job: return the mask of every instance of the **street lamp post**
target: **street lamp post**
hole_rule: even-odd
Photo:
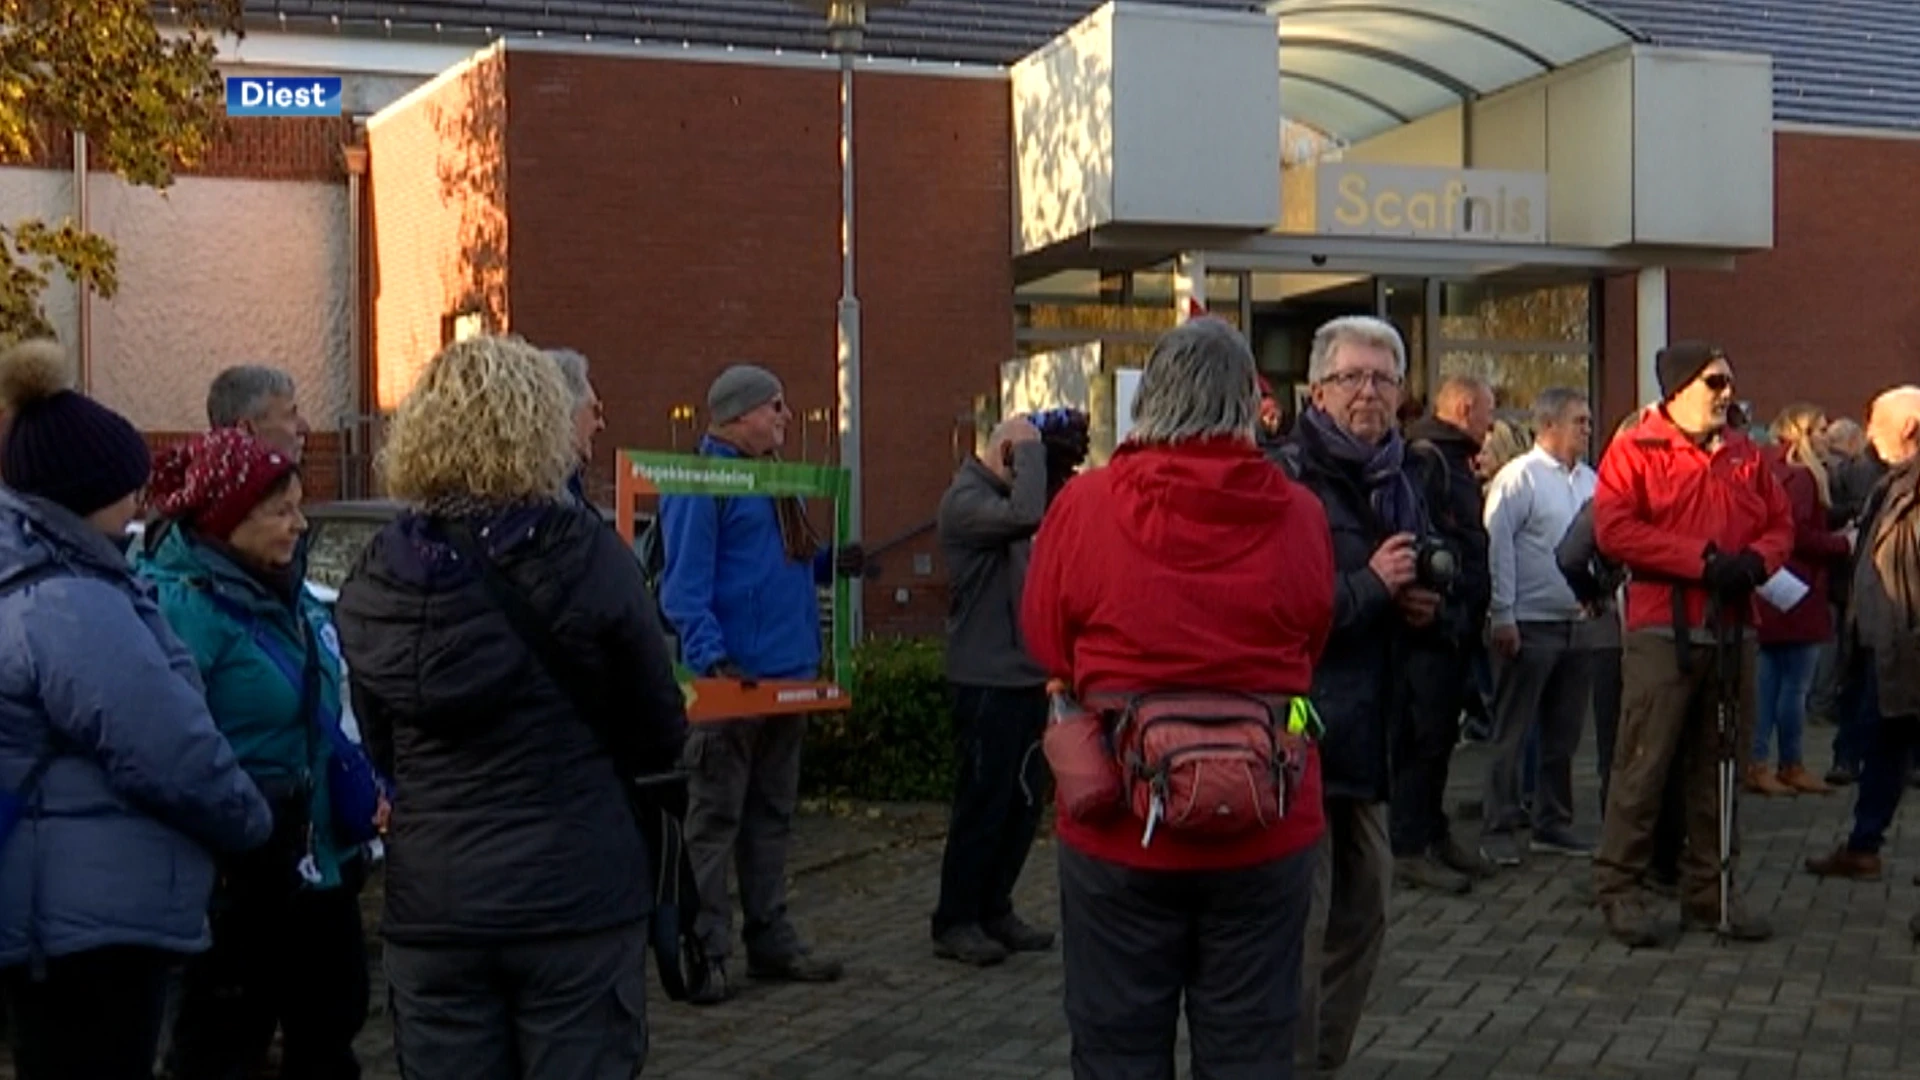
[[[840,103],[842,284],[837,309],[837,366],[841,465],[849,472],[848,534],[842,542],[859,540],[862,534],[864,488],[861,435],[862,397],[861,309],[856,290],[854,228],[855,213],[853,89],[854,57],[863,44],[870,9],[903,6],[908,0],[793,0],[801,7],[826,17],[831,45],[840,58]],[[857,584],[850,591],[850,609],[845,614],[856,641],[863,631],[863,590]]]

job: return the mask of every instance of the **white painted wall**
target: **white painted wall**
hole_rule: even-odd
[[[93,393],[145,430],[195,430],[205,426],[205,390],[213,375],[230,363],[257,362],[285,368],[298,382],[300,405],[317,429],[335,427],[349,404],[349,315],[345,186],[333,184],[182,177],[166,194],[130,187],[110,176],[94,174],[91,186],[92,228],[118,244],[120,289],[114,299],[93,302]],[[68,215],[71,211],[71,174],[44,170],[0,169],[0,218]],[[73,290],[62,286],[51,295],[50,314],[66,342],[75,340]]]

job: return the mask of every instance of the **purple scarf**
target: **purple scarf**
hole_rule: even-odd
[[[1428,518],[1420,494],[1406,468],[1406,445],[1398,429],[1392,430],[1384,441],[1371,445],[1362,442],[1341,428],[1327,413],[1316,407],[1308,407],[1300,418],[1302,431],[1316,447],[1335,461],[1356,468],[1373,510],[1385,525],[1396,533],[1405,532],[1418,536],[1428,532]]]

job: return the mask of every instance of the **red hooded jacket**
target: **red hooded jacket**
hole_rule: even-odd
[[[1786,567],[1810,587],[1808,594],[1788,612],[1782,612],[1763,602],[1758,605],[1758,639],[1761,644],[1818,644],[1833,638],[1834,624],[1830,601],[1829,577],[1837,560],[1842,560],[1851,552],[1845,536],[1828,528],[1828,507],[1821,503],[1816,477],[1805,465],[1788,460],[1783,447],[1766,447],[1765,456],[1792,509],[1794,525],[1794,546]]]
[[[1711,455],[1681,432],[1660,409],[1645,412],[1636,426],[1613,440],[1602,459],[1593,505],[1596,543],[1602,553],[1630,569],[1625,627],[1630,631],[1673,626],[1672,582],[1686,582],[1686,612],[1689,627],[1706,626],[1707,594],[1702,583],[1708,546],[1730,555],[1750,546],[1761,557],[1769,575],[1785,564],[1794,546],[1793,512],[1758,447],[1741,432],[1729,429]]]
[[[1034,540],[1022,601],[1022,627],[1029,652],[1052,676],[1068,680],[1079,696],[1161,689],[1211,689],[1268,694],[1306,694],[1332,622],[1334,568],[1330,531],[1320,502],[1244,442],[1216,440],[1165,446],[1123,445],[1107,467],[1076,477],[1057,497]],[[1231,842],[1196,843],[1164,829],[1143,849],[1141,823],[1128,815],[1100,828],[1059,816],[1061,841],[1085,854],[1135,868],[1155,870],[1232,869],[1266,862],[1303,850],[1316,842],[1324,829],[1318,753],[1312,753],[1288,818],[1274,827]]]

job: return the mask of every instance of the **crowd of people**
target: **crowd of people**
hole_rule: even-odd
[[[1756,942],[1773,932],[1733,887],[1738,793],[1788,798],[1858,782],[1853,835],[1806,865],[1813,874],[1873,880],[1920,728],[1920,387],[1887,391],[1860,425],[1794,404],[1757,438],[1740,429],[1731,358],[1707,343],[1678,342],[1658,356],[1660,397],[1620,423],[1593,467],[1595,415],[1581,390],[1546,389],[1516,423],[1484,379],[1448,377],[1419,416],[1406,415],[1408,355],[1393,325],[1352,315],[1313,336],[1307,406],[1287,425],[1238,330],[1203,316],[1164,334],[1145,363],[1128,440],[1090,471],[1087,416],[1067,409],[1007,418],[956,474],[935,520],[952,587],[947,656],[959,773],[930,931],[936,956],[981,967],[1060,947],[1076,1078],[1168,1076],[1183,1012],[1199,1077],[1332,1075],[1347,1062],[1384,945],[1394,886],[1462,893],[1531,857],[1587,860],[1609,935],[1637,948],[1691,928]],[[672,993],[709,1008],[733,999],[741,979],[832,983],[843,965],[813,951],[787,911],[785,883],[806,722],[795,716],[688,723],[675,669],[748,682],[819,675],[819,585],[871,571],[861,549],[823,543],[799,499],[674,495],[661,500],[659,585],[582,492],[604,413],[581,354],[485,335],[443,349],[394,416],[380,463],[385,488],[406,507],[361,553],[331,606],[306,586],[304,424],[284,372],[235,367],[209,388],[209,431],[158,456],[126,419],[76,390],[60,346],[28,341],[0,355],[0,867],[0,968],[23,1080],[246,1077],[278,1046],[280,1076],[351,1080],[370,998],[359,894],[384,860],[384,966],[400,1072],[409,1078],[636,1076],[647,1056],[647,952]],[[776,459],[792,415],[775,372],[737,363],[712,382],[703,456]],[[1059,842],[1059,931],[1027,922],[1012,904],[1051,788]],[[1444,797],[1462,734],[1489,744],[1477,838],[1449,816]],[[1836,720],[1832,768],[1822,781],[1804,759],[1809,708]],[[691,915],[655,901],[676,871],[658,823],[683,836]],[[1572,769],[1592,716],[1601,804],[1577,807]]]

